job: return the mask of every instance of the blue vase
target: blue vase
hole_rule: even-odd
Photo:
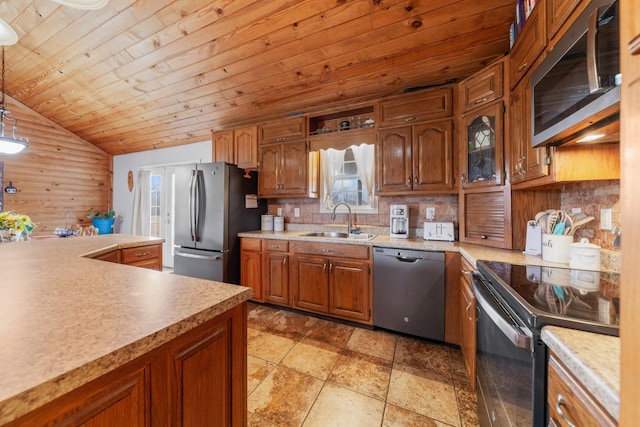
[[[93,226],[98,229],[98,234],[109,234],[113,233],[113,227],[115,218],[104,219],[105,218],[93,218],[92,221]]]

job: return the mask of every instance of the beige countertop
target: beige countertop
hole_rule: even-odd
[[[549,348],[555,352],[569,370],[609,413],[613,418],[619,421],[620,391],[620,338],[552,326],[543,327],[542,338]]]
[[[140,356],[250,298],[252,292],[249,288],[164,273],[87,258],[114,249],[161,243],[161,239],[118,234],[98,236],[35,240],[0,244],[0,323],[2,342],[0,349],[0,424],[7,422],[64,394]]]

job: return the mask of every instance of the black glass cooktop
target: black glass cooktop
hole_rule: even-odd
[[[614,335],[618,335],[619,315],[619,287],[620,275],[615,273],[580,270],[565,268],[522,265],[490,261],[478,261],[478,269],[490,282],[495,290],[512,310],[534,328],[539,328],[545,325],[554,325]]]

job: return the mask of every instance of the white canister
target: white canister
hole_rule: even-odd
[[[600,247],[594,244],[589,243],[588,238],[582,238],[580,242],[572,243],[569,249],[569,265],[571,269],[585,270],[600,271]]]
[[[573,240],[573,236],[557,234],[542,234],[542,260],[559,263],[569,263],[569,247]]]
[[[284,218],[280,216],[277,216],[273,218],[273,227],[274,231],[278,232],[279,231],[284,231]]]
[[[264,231],[273,231],[274,227],[274,216],[269,214],[267,214],[261,216],[261,230]]]

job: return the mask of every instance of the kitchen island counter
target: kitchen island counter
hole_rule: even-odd
[[[252,296],[249,288],[170,274],[97,260],[89,258],[112,250],[161,243],[161,239],[118,234],[98,236],[35,240],[0,244],[0,322],[2,330],[2,346],[0,350],[0,425],[9,422],[151,351],[243,303]]]

